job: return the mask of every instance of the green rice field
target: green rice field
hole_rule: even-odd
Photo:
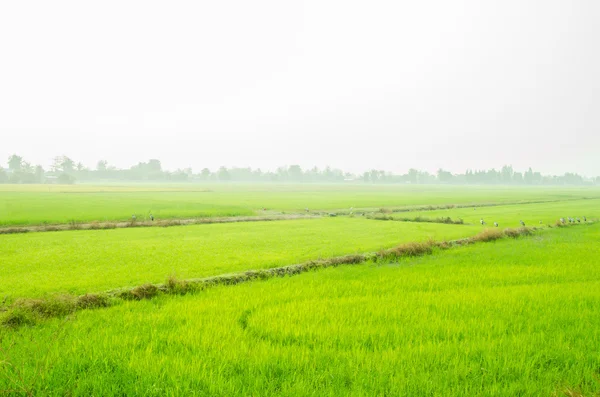
[[[566,219],[570,217],[583,219],[584,217],[592,219],[600,217],[600,199],[581,200],[513,205],[485,207],[461,208],[427,211],[413,211],[409,213],[398,213],[393,216],[413,218],[419,217],[434,218],[442,218],[449,217],[453,219],[461,219],[466,223],[479,225],[482,218],[490,226],[497,221],[501,227],[519,227],[521,219],[527,225],[533,226],[546,225],[553,225],[562,218]]]
[[[239,271],[289,265],[309,260],[384,249],[405,242],[430,239],[447,240],[466,237],[475,233],[478,227],[415,223],[392,222],[380,224],[364,219],[334,218],[307,220],[201,225],[161,228],[143,228],[85,231],[72,231],[20,234],[1,236],[0,255],[2,259],[4,276],[0,278],[0,297],[32,297],[52,292],[67,292],[80,294],[127,286],[134,286],[150,282],[161,282],[171,275],[186,279],[217,275]]]
[[[454,204],[471,204],[563,200],[587,198],[600,198],[600,188],[564,187],[504,187],[500,186],[466,187],[427,185],[272,185],[215,184],[211,185],[135,186],[105,186],[79,185],[71,186],[49,185],[0,185],[0,225],[32,225],[77,222],[106,221],[128,221],[134,213],[139,220],[147,219],[150,213],[159,219],[249,215],[275,212],[304,212],[305,208],[312,210],[335,210],[352,208],[362,208],[376,210],[382,207],[403,207]]]
[[[0,235],[0,395],[158,396],[600,396],[600,188],[329,185],[212,185],[68,186],[0,186],[0,224],[5,226],[125,220],[136,212],[141,219],[149,211],[162,218],[223,217],[271,213],[339,211],[340,215],[306,219],[100,230],[37,231]],[[112,294],[102,304],[65,309],[63,303],[81,296],[99,300],[105,291],[164,283],[170,276],[183,281],[242,273],[349,255],[370,253],[400,246],[408,253],[424,241],[451,241],[476,236],[471,244],[439,246],[386,260],[355,262],[296,274],[173,292],[162,290],[131,301]],[[418,222],[416,218],[446,218],[463,219],[465,224]],[[570,216],[588,219],[574,225],[555,226],[557,219]],[[518,228],[520,220],[537,229],[499,235],[506,228]],[[357,213],[366,212],[410,221],[380,221]],[[435,209],[452,205],[466,208]]]

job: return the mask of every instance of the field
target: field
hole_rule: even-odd
[[[527,225],[533,226],[546,225],[553,225],[561,218],[567,219],[568,217],[577,218],[598,218],[600,214],[600,199],[580,200],[543,203],[467,208],[457,208],[428,211],[417,211],[406,213],[395,214],[394,217],[403,217],[414,218],[418,217],[433,218],[442,218],[461,219],[467,224],[480,224],[481,218],[490,226],[497,221],[501,227],[519,227],[521,219]]]
[[[150,282],[164,282],[171,274],[183,279],[210,276],[252,269],[266,268],[298,263],[309,260],[384,249],[406,242],[429,239],[446,240],[461,238],[474,234],[480,228],[471,226],[455,226],[434,224],[389,222],[381,224],[364,219],[337,218],[323,219],[252,223],[215,224],[162,228],[147,228],[19,234],[3,236],[0,255],[3,259],[3,276],[0,280],[0,297],[36,297],[48,292],[67,292],[79,294],[126,286],[134,286]]]
[[[19,233],[0,236],[0,395],[309,395],[313,396],[432,395],[536,395],[592,396],[600,394],[600,221],[600,189],[418,186],[237,185],[171,186],[124,186],[26,187],[3,187],[0,191],[0,222],[6,226],[127,219],[140,203],[151,202],[153,213],[166,217],[233,216],[270,212],[339,211],[340,216],[309,219],[161,227]],[[62,309],[64,298],[162,282],[171,276],[185,280],[273,268],[346,255],[376,252],[401,245],[404,254],[377,261],[366,260],[320,269],[295,275],[174,292],[157,292],[133,301],[111,295],[102,307]],[[467,244],[432,245],[432,249],[412,252],[416,242],[457,240],[478,235]],[[554,226],[557,219],[566,216],[587,217],[589,221],[563,227]],[[501,234],[505,227],[518,227],[521,219],[538,229],[510,233],[514,238]],[[415,221],[447,217],[464,219],[465,225]],[[413,221],[383,221],[369,218],[378,217],[409,218]]]
[[[20,186],[0,185],[0,225],[32,225],[77,222],[106,221],[128,221],[134,213],[139,220],[148,219],[150,212],[159,219],[262,214],[274,212],[304,212],[305,208],[312,210],[346,210],[350,207],[377,210],[382,207],[398,208],[430,205],[495,203],[563,200],[587,198],[600,198],[600,189],[595,188],[567,187],[469,187],[406,185],[408,186],[386,185],[206,185],[140,186],[136,187],[118,186],[60,186],[54,185]]]

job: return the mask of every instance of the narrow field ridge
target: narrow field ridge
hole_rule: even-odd
[[[514,205],[537,204],[564,202],[588,200],[596,200],[599,198],[591,197],[583,197],[579,198],[574,198],[550,200],[519,201],[499,202],[473,204],[457,204],[433,205],[409,207],[397,208],[382,208],[377,212],[390,213],[412,212],[421,211],[429,211],[449,209],[474,208],[504,206]]]
[[[166,227],[205,224],[248,222],[260,222],[284,220],[311,219],[319,218],[321,216],[313,215],[289,214],[284,214],[280,215],[258,216],[213,217],[203,218],[175,219],[170,219],[151,221],[105,222],[75,223],[47,225],[0,228],[0,235],[5,234],[16,234],[34,232],[46,232],[76,230],[103,230],[123,228],[148,227]]]
[[[404,217],[395,217],[387,215],[377,215],[373,216],[367,216],[366,218],[371,220],[386,221],[410,222],[423,223],[437,223],[444,224],[463,225],[466,223],[461,219],[453,219],[449,217],[430,218],[418,216],[414,218]]]
[[[46,318],[69,315],[81,310],[107,307],[115,305],[121,301],[150,299],[160,294],[183,295],[222,285],[234,285],[246,282],[295,275],[311,271],[344,265],[362,264],[369,262],[390,262],[401,258],[421,256],[432,254],[436,250],[444,250],[459,246],[495,241],[501,239],[532,235],[535,232],[546,228],[530,228],[525,227],[517,229],[486,229],[474,236],[453,241],[429,241],[405,243],[394,248],[371,253],[348,255],[319,260],[314,260],[303,263],[268,269],[248,271],[196,279],[179,280],[171,276],[163,284],[146,284],[134,287],[122,288],[106,291],[102,293],[90,293],[78,296],[68,295],[59,295],[43,299],[20,298],[8,307],[0,308],[4,313],[0,318],[0,324],[6,327],[15,328],[24,325],[31,325]],[[556,225],[562,227],[569,227],[574,225]],[[590,225],[594,222],[589,222],[584,225]]]

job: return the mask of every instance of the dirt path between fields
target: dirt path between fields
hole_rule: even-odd
[[[172,219],[149,221],[108,222],[72,223],[67,224],[39,225],[0,228],[0,234],[12,234],[34,232],[45,232],[75,230],[102,230],[122,228],[149,227],[164,227],[203,224],[227,223],[248,222],[258,222],[288,220],[311,219],[321,218],[315,215],[282,214],[283,215],[252,216],[224,217],[197,218],[181,219]]]

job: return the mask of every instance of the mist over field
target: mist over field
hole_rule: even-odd
[[[305,169],[328,166],[357,174],[373,169],[402,174],[413,168],[433,173],[441,168],[453,173],[511,165],[523,173],[530,167],[544,174],[561,175],[571,171],[586,176],[600,176],[600,101],[598,97],[600,61],[596,37],[600,36],[600,4],[594,0],[560,1],[445,1],[407,2],[303,1],[291,2],[269,1],[175,2],[109,1],[95,4],[61,0],[53,2],[2,2],[0,15],[0,160],[16,153],[47,170],[56,155],[65,155],[93,169],[101,159],[118,168],[128,168],[145,159],[160,159],[165,169],[250,167],[273,171],[279,166],[298,165]]]

